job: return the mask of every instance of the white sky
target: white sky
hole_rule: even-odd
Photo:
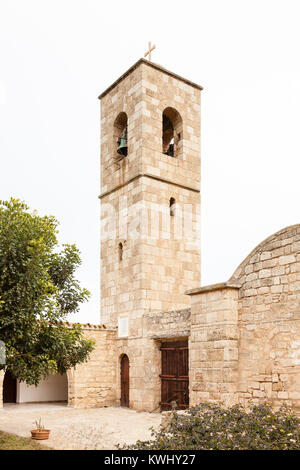
[[[202,99],[202,285],[227,280],[238,265],[257,244],[272,233],[288,225],[299,223],[300,120],[299,1],[167,0],[152,1],[118,0],[107,2],[97,0],[0,0],[0,131],[1,179],[0,198],[18,197],[43,214],[54,214],[60,222],[60,242],[76,243],[82,254],[83,264],[78,273],[83,285],[92,291],[93,297],[72,320],[99,322],[99,316],[99,152],[99,94],[143,55],[150,40],[157,45],[153,61],[203,86]]]

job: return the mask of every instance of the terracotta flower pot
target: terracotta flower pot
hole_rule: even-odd
[[[45,429],[40,431],[36,430],[31,430],[32,439],[41,440],[43,440],[48,439],[50,434],[50,430],[45,430]]]

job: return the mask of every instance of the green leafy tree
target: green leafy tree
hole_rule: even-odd
[[[69,368],[86,361],[95,344],[84,337],[80,324],[68,325],[64,323],[68,314],[78,311],[80,304],[88,299],[90,294],[86,289],[82,289],[74,276],[75,271],[81,262],[79,252],[75,245],[63,245],[62,251],[58,251],[57,231],[58,221],[52,216],[39,216],[36,211],[31,212],[26,204],[15,198],[8,201],[0,201],[0,338],[6,345],[6,366],[0,364],[0,369],[7,368],[16,378],[29,384],[38,384],[40,380],[54,373],[65,373]]]

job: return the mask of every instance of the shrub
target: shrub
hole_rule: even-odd
[[[184,413],[178,413],[174,411],[171,421],[167,426],[156,431],[152,429],[152,439],[148,441],[139,441],[133,445],[123,448],[141,450],[291,450],[300,449],[300,421],[294,413],[286,407],[282,407],[279,411],[274,411],[269,404],[251,405],[248,413],[240,404],[227,408],[215,404],[203,403],[197,406],[192,407]]]

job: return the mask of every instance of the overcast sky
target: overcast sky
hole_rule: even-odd
[[[202,285],[226,281],[239,264],[257,244],[277,230],[299,222],[300,118],[299,1],[165,0],[138,1],[62,0],[0,0],[0,110],[1,200],[13,196],[24,200],[41,214],[54,214],[60,222],[60,242],[76,243],[82,254],[83,263],[78,275],[83,285],[92,291],[92,299],[73,320],[99,322],[99,169],[100,163],[99,106],[98,95],[143,55],[150,39],[157,47],[151,60],[203,86],[202,99]]]

